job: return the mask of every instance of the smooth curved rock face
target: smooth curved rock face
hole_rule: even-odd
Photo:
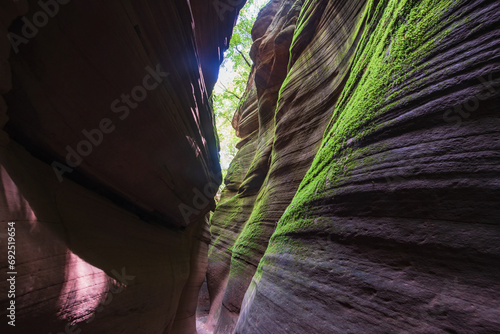
[[[295,1],[292,6],[301,8],[297,21],[288,20],[290,1],[273,1],[268,7],[279,5],[271,22],[291,21],[279,26],[259,17],[254,30],[263,36],[255,41],[252,53],[258,109],[238,111],[239,115],[259,113],[259,131],[253,134],[259,143],[244,180],[232,184],[240,186],[238,195],[257,192],[253,207],[221,204],[212,216],[211,227],[224,242],[211,247],[225,258],[209,257],[209,267],[224,267],[224,275],[216,277],[217,299],[211,307],[216,333],[494,333],[500,331],[499,272],[500,124],[498,109],[500,101],[500,1]],[[266,38],[289,42],[289,53],[271,52],[266,48]],[[258,176],[264,181],[251,192],[246,188]],[[272,70],[284,62],[288,64],[284,73]],[[242,166],[241,156],[237,156],[232,165]],[[274,88],[280,80],[279,96],[274,97]],[[224,226],[233,226],[230,232],[222,232]]]
[[[174,231],[148,224],[103,198],[69,182],[58,192],[49,194],[55,199],[43,199],[39,193],[48,195],[43,183],[38,188],[27,173],[45,176],[53,172],[38,161],[16,159],[29,154],[11,147],[7,156],[2,154],[2,159],[9,158],[9,168],[2,167],[0,188],[5,195],[0,198],[1,217],[15,222],[16,232],[16,327],[9,327],[5,321],[0,327],[8,333],[75,333],[79,332],[106,333],[114,332],[133,333],[195,333],[195,310],[198,291],[204,279],[209,237],[201,235],[206,225],[204,221],[192,225],[185,231]],[[7,297],[6,292],[1,301],[2,318],[6,320]],[[6,222],[2,222],[1,243],[6,248]],[[7,292],[10,287],[5,280],[0,285],[1,291]],[[36,197],[28,202],[23,193]],[[7,173],[11,166],[17,173]],[[7,263],[6,256],[2,255],[2,263]],[[37,209],[42,204],[46,211]],[[32,167],[26,167],[26,161],[31,163]],[[2,266],[2,271],[7,272],[7,267]],[[27,182],[31,188],[24,187]]]
[[[7,273],[7,222],[16,222],[16,328],[7,325],[8,281],[0,281],[1,328],[18,333],[158,333],[196,333],[195,315],[198,292],[205,278],[209,237],[206,215],[214,205],[213,198],[220,182],[217,142],[209,99],[238,11],[245,1],[221,9],[204,0],[178,1],[24,1],[0,0],[0,34],[5,37],[0,40],[0,243],[5,251],[0,252],[0,270]]]
[[[16,18],[9,28],[13,50],[10,62],[13,78],[13,88],[5,96],[8,107],[6,132],[35,155],[58,170],[57,177],[61,180],[67,177],[87,187],[93,187],[122,206],[133,207],[144,218],[172,226],[185,226],[202,218],[209,210],[210,204],[190,215],[185,213],[196,195],[192,188],[203,189],[208,182],[220,183],[217,146],[208,98],[214,84],[222,50],[230,33],[236,12],[224,12],[226,21],[220,21],[213,5],[207,10],[205,2],[195,1],[190,8],[188,1],[161,3],[149,1],[104,4],[96,2],[82,4],[74,2],[59,6],[57,13],[44,25],[34,26],[33,38],[29,38],[29,25],[37,23],[42,9],[36,1],[31,1],[25,19]],[[208,198],[212,199],[216,190],[211,189]]]

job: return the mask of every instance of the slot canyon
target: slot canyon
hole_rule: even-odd
[[[250,72],[245,90],[231,120],[238,140],[236,155],[223,175],[212,94],[244,0],[0,0],[0,251],[1,333],[39,334],[234,334],[282,333],[357,334],[500,334],[500,0],[270,0],[260,11],[251,31]]]

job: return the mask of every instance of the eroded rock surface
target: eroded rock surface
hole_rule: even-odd
[[[18,333],[80,332],[99,333],[196,333],[195,315],[198,292],[205,278],[209,237],[206,215],[215,205],[213,198],[220,181],[217,142],[209,99],[238,11],[245,1],[225,7],[222,12],[211,2],[203,0],[179,1],[26,1],[0,0],[0,142],[0,206],[1,236],[0,270],[7,272],[7,222],[16,222],[16,328],[6,325],[8,281],[0,281],[1,328]]]
[[[495,333],[500,331],[499,275],[500,255],[500,117],[498,108],[500,100],[500,1],[321,1],[281,1],[271,1],[262,11],[254,27],[253,68],[244,103],[236,113],[233,125],[243,140],[226,179],[227,187],[211,220],[212,244],[209,253],[208,283],[212,305],[208,324],[218,333]]]

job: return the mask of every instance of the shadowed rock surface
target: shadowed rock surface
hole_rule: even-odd
[[[500,79],[500,1],[288,1],[271,1],[261,12],[254,27],[254,42],[251,55],[255,64],[247,87],[247,98],[235,114],[234,128],[244,140],[231,166],[225,181],[227,187],[210,222],[212,234],[207,278],[212,304],[208,324],[218,333],[492,333],[500,332],[499,274],[500,257],[500,117],[499,113]],[[248,153],[247,144],[257,142],[254,155]]]
[[[213,198],[221,181],[217,142],[209,99],[237,14],[244,1],[220,11],[209,1],[26,1],[0,0],[0,90],[0,205],[1,235],[0,270],[7,273],[7,221],[16,222],[16,328],[7,325],[8,281],[0,281],[1,331],[19,333],[79,332],[100,333],[196,333],[195,314],[199,289],[205,277],[209,236],[206,214],[216,206]]]

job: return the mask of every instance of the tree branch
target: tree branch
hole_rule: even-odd
[[[236,51],[241,55],[249,67],[251,68],[252,66],[243,53],[236,47],[235,46]]]
[[[226,92],[227,92],[234,96],[240,100],[242,98],[240,97],[233,92],[228,89],[224,84],[220,83],[219,83],[223,88],[225,91]]]

